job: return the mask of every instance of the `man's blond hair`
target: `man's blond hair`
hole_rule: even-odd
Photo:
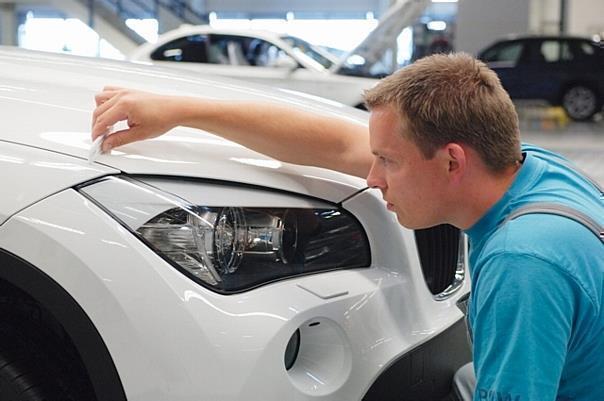
[[[448,55],[440,54],[423,58],[382,80],[373,88],[364,93],[365,103],[370,110],[379,106],[393,106],[405,123],[405,132],[419,148],[427,159],[432,158],[436,150],[451,142],[465,144],[473,148],[491,171],[497,173],[521,159],[519,137],[518,117],[511,99],[502,86],[497,75],[482,62],[465,53],[453,53]]]

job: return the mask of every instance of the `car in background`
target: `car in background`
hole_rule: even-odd
[[[590,119],[601,110],[604,103],[604,49],[597,43],[585,38],[560,36],[524,36],[497,41],[480,52],[477,56],[489,65],[498,75],[503,85],[513,99],[532,99],[543,100],[555,106],[562,106],[570,118],[581,121]]]
[[[194,26],[186,25],[161,35],[155,44],[147,43],[140,46],[128,58],[133,61],[172,65],[195,71],[204,75],[213,74],[231,77],[322,97],[364,110],[363,92],[376,84],[378,79],[392,73],[395,66],[392,50],[402,29],[412,24],[423,12],[431,0],[394,0],[373,31],[354,49],[338,58],[325,49],[293,36],[258,30],[219,29],[208,26]]]
[[[369,89],[377,83],[376,79],[349,76],[338,74],[331,69],[339,60],[326,50],[293,36],[258,30],[219,29],[208,26],[195,26],[185,25],[159,36],[157,43],[145,43],[138,48],[130,55],[129,60],[177,66],[206,75],[220,75],[301,92],[334,100],[341,103],[363,109],[363,90]]]
[[[237,100],[272,101],[368,124],[366,112],[238,81],[130,63],[0,48],[0,108],[3,120],[0,136],[0,400],[124,401],[170,400],[271,401],[357,401],[438,400],[448,393],[454,371],[470,359],[463,314],[455,303],[468,293],[466,240],[459,230],[447,225],[418,231],[405,230],[386,209],[380,191],[366,187],[365,180],[324,169],[283,163],[205,132],[179,127],[158,138],[126,145],[89,162],[90,126],[95,94],[107,84],[163,93]]]

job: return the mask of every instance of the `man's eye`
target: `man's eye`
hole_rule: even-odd
[[[389,161],[389,160],[382,156],[380,156],[379,159],[381,164],[385,166],[386,165],[388,165]]]

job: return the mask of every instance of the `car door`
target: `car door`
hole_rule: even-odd
[[[525,85],[529,82],[525,74],[530,67],[528,64],[530,49],[526,41],[516,40],[510,41],[500,42],[488,48],[479,55],[480,59],[487,63],[489,67],[495,71],[499,77],[503,86],[508,92],[512,98],[527,98],[526,95]]]
[[[590,83],[600,97],[600,103],[602,103],[604,98],[604,47],[600,46],[593,42],[587,40],[577,39],[569,41],[572,52],[575,58],[572,69],[573,75],[577,74],[582,78],[582,82]]]
[[[226,58],[221,58],[214,47],[210,46],[210,37],[206,34],[190,34],[170,41],[160,46],[150,54],[150,58],[157,64],[164,64],[170,66],[179,65],[177,66],[186,69],[191,69],[205,75],[209,74],[230,76],[235,73],[231,70],[231,66]]]
[[[198,34],[180,37],[170,41],[160,46],[150,54],[151,60],[159,62],[169,61],[170,62],[179,62],[208,63],[208,51],[207,47],[208,43],[208,35]]]
[[[155,63],[169,64],[178,63],[179,67],[195,71],[204,74],[220,75],[274,86],[279,86],[299,90],[304,90],[304,84],[296,82],[291,77],[294,70],[298,67],[298,63],[283,50],[271,42],[258,38],[238,35],[214,34],[191,34],[173,40],[159,47],[151,54],[151,58]]]
[[[300,66],[297,60],[276,44],[262,38],[234,35],[210,34],[209,47],[210,60],[221,64],[230,66],[229,70],[217,71],[218,74],[225,75],[247,81],[304,92],[313,93],[315,84],[312,78],[315,74]]]
[[[212,34],[210,38],[211,47],[220,44],[221,49],[229,47],[223,42],[237,40],[241,50],[236,52],[245,55],[245,65],[240,65],[237,70],[233,70],[231,76],[249,81],[334,99],[339,100],[338,92],[344,84],[333,78],[333,75],[326,70],[320,71],[323,67],[313,60],[302,54],[295,56],[296,50],[291,48],[287,50],[278,43],[254,37]],[[316,68],[306,68],[306,64],[317,64]],[[306,58],[305,65],[300,64],[302,58]]]
[[[527,90],[529,98],[542,99],[554,103],[559,96],[564,86],[577,78],[578,69],[574,68],[577,62],[576,57],[569,41],[564,39],[550,38],[535,41],[531,56],[531,67],[527,74],[527,78],[531,80],[531,84],[527,86]]]

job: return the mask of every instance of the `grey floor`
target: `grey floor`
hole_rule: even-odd
[[[556,112],[552,113],[550,108],[521,107],[517,105],[520,118],[521,138],[523,142],[528,142],[554,151],[563,155],[574,162],[580,168],[586,172],[604,186],[604,115],[597,115],[594,121],[581,123],[569,121],[562,117]]]

